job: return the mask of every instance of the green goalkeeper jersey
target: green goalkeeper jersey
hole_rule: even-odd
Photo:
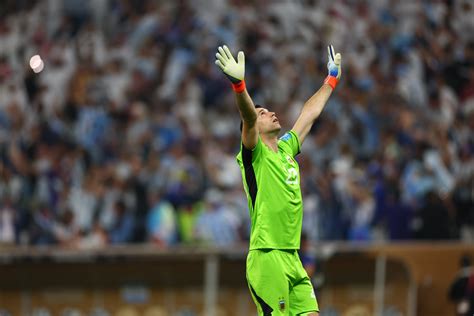
[[[278,141],[278,153],[271,150],[259,137],[256,147],[252,150],[248,150],[241,144],[241,150],[236,157],[242,172],[244,188],[247,196],[251,220],[250,250],[267,248],[274,249],[299,249],[302,224],[303,206],[300,186],[299,167],[294,157],[299,153],[300,145],[298,137],[294,131],[288,131]]]

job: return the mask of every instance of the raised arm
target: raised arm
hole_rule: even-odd
[[[242,144],[248,149],[253,149],[257,145],[258,139],[258,130],[256,125],[257,115],[254,104],[246,89],[244,77],[245,75],[245,56],[241,50],[238,54],[238,62],[236,62],[228,47],[224,45],[223,47],[218,47],[218,51],[216,54],[216,63],[231,82],[236,97],[236,101],[243,124],[242,129]]]
[[[306,101],[298,118],[292,129],[298,135],[301,145],[312,127],[312,125],[319,116],[323,109],[327,101],[338,83],[341,76],[341,56],[339,53],[335,54],[332,45],[328,47],[328,75],[325,80],[323,86],[311,97]]]

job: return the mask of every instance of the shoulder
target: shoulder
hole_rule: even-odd
[[[296,156],[300,151],[300,141],[297,134],[292,130],[285,132],[279,139],[278,142],[278,147],[285,151],[289,152],[290,153],[294,156]]]
[[[265,147],[263,142],[259,136],[258,139],[256,146],[252,149],[249,149],[245,147],[242,142],[241,145],[240,150],[236,157],[237,162],[242,166],[242,165],[246,166],[250,164],[250,163],[254,163],[261,159],[262,158],[260,157],[265,155]]]
[[[279,142],[284,141],[284,142],[295,141],[299,143],[299,139],[297,135],[293,130],[290,130],[286,132],[279,138]]]
[[[292,135],[290,132],[291,131],[288,131],[279,138],[279,141],[287,141],[291,139]]]
[[[298,148],[299,150],[300,142],[300,141],[296,133],[292,130],[286,132],[279,138],[278,143],[279,147],[281,145],[288,145],[292,146],[296,145]]]

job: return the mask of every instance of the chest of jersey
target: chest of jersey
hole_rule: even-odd
[[[300,198],[300,182],[299,167],[295,159],[285,152],[281,150],[277,153],[272,151],[268,148],[264,148],[265,154],[262,155],[260,163],[256,167],[256,174],[258,186],[269,195],[273,196],[273,200],[287,199],[292,200],[296,200]]]
[[[270,173],[269,176],[273,176],[279,179],[277,180],[283,183],[287,186],[293,187],[299,185],[299,169],[298,165],[294,159],[288,154],[281,151],[277,153],[271,153],[268,155],[266,155],[266,160],[262,167],[267,170],[262,170],[266,173]]]

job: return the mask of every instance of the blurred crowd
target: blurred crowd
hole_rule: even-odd
[[[221,246],[244,243],[249,237],[249,216],[240,173],[235,157],[240,147],[239,116],[228,81],[214,64],[217,45],[226,44],[235,52],[242,49],[246,54],[246,83],[253,100],[276,112],[285,130],[290,129],[304,103],[321,85],[327,73],[327,43],[343,55],[343,79],[307,138],[299,156],[304,203],[304,231],[310,241],[340,240],[369,241],[412,239],[472,239],[474,182],[474,2],[467,0],[450,1],[392,0],[359,1],[287,0],[188,0],[164,1],[112,0],[7,0],[0,3],[0,244],[59,245],[78,248],[101,247],[108,244],[150,242],[162,247],[198,243]],[[29,58],[38,53],[44,61],[44,70],[36,74],[30,69]]]

